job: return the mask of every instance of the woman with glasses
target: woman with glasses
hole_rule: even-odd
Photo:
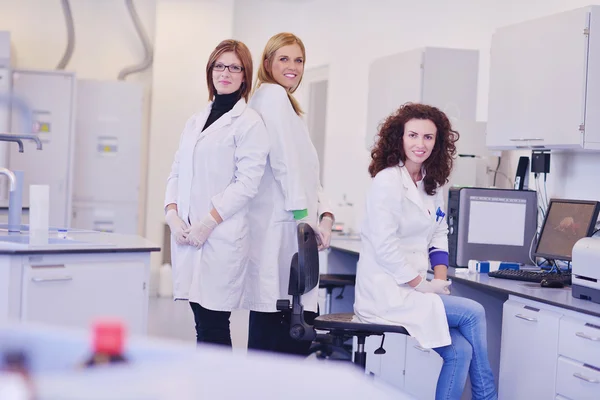
[[[183,131],[167,183],[165,205],[166,221],[171,230],[171,237],[174,295],[175,300],[189,300],[195,320],[198,343],[202,342],[232,346],[229,323],[231,311],[240,307],[249,249],[249,230],[248,215],[249,201],[255,196],[263,174],[269,149],[269,139],[260,116],[246,105],[252,82],[252,59],[248,48],[240,41],[226,40],[218,45],[210,56],[206,68],[206,77],[210,102],[206,108],[190,118]]]
[[[310,224],[315,230],[322,249],[328,247],[333,223],[333,215],[321,188],[318,156],[302,116],[302,111],[293,94],[302,80],[305,60],[305,49],[301,39],[290,33],[281,33],[270,38],[264,50],[259,69],[255,92],[249,105],[260,114],[265,124],[271,143],[269,159],[257,196],[251,201],[249,217],[250,221],[251,251],[245,307],[251,309],[248,348],[294,354],[307,354],[311,342],[299,342],[292,339],[289,334],[290,324],[285,314],[277,311],[276,304],[278,299],[287,299],[291,260],[297,250],[297,224],[302,222]],[[302,297],[306,320],[311,324],[317,314],[318,287]]]

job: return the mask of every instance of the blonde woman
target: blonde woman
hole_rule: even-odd
[[[260,114],[265,124],[271,145],[268,161],[258,193],[250,204],[251,236],[252,242],[245,299],[245,306],[251,309],[248,348],[294,354],[306,354],[311,343],[294,341],[289,334],[289,322],[284,314],[276,310],[277,299],[287,299],[291,260],[297,249],[297,224],[301,222],[310,224],[317,233],[321,249],[329,246],[334,218],[328,202],[323,193],[319,177],[319,163],[317,154],[302,116],[302,111],[293,94],[302,80],[306,55],[302,40],[290,33],[280,33],[270,38],[262,55],[255,91],[249,105]],[[318,288],[302,297],[306,319],[310,324],[317,315]]]
[[[230,323],[231,311],[241,306],[250,243],[248,215],[249,202],[256,194],[263,174],[269,149],[268,136],[260,116],[246,105],[252,83],[252,59],[248,48],[240,41],[226,40],[218,45],[210,56],[206,68],[206,76],[210,102],[206,108],[190,118],[184,129],[167,184],[165,204],[166,220],[172,232],[172,262],[174,273],[174,300],[189,300],[194,315],[198,342],[231,346]]]

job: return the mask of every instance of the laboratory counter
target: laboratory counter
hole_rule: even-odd
[[[454,282],[460,282],[466,285],[476,288],[499,292],[503,294],[512,295],[555,306],[598,317],[600,317],[600,304],[572,297],[570,285],[561,289],[551,288],[542,288],[539,283],[521,281],[490,277],[484,273],[483,274],[470,272],[465,268],[459,268],[449,267],[448,272],[449,278]],[[340,251],[352,254],[358,255],[360,251],[360,239],[332,239],[331,248]]]
[[[25,225],[21,233],[8,232],[7,225],[0,225],[0,254],[20,255],[31,254],[102,253],[158,252],[160,248],[148,240],[140,236],[109,233],[85,230],[69,229],[65,236],[56,229],[50,229],[47,237],[37,238],[29,235]]]
[[[450,267],[447,275],[452,280],[451,295],[471,299],[481,304],[485,308],[488,351],[488,356],[499,392],[499,399],[518,400],[560,398],[600,398],[600,363],[600,305],[590,301],[573,298],[570,285],[564,288],[543,288],[537,283],[490,277],[486,274],[474,273],[462,268],[457,269]],[[419,398],[435,398],[435,385],[442,362],[437,353],[421,347],[411,336],[387,334],[385,339],[386,355],[376,357],[371,354],[380,346],[381,339],[367,340],[366,347],[370,353],[367,357],[367,371],[376,377]],[[361,248],[360,237],[332,237],[331,248],[320,257],[322,274],[355,274]],[[336,297],[331,306],[332,313],[353,312],[354,287],[346,287],[342,295]],[[470,399],[470,383],[463,393],[462,400]],[[423,374],[422,370],[428,370],[430,374]]]
[[[146,334],[147,322],[151,253],[161,250],[155,244],[140,236],[71,229],[66,231],[50,228],[47,233],[30,235],[28,225],[22,225],[19,232],[8,232],[7,225],[0,224],[0,324],[6,321],[37,322],[57,326],[85,328],[95,319],[104,316],[112,316],[125,322],[132,333]]]

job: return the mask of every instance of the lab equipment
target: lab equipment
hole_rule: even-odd
[[[600,209],[600,202],[592,201],[557,199],[551,199],[546,214],[539,239],[536,246],[535,252],[535,256],[551,260],[571,261],[573,248],[576,242],[581,238],[592,236],[598,217]]]
[[[75,128],[76,133],[73,173],[73,214],[71,226],[75,228],[127,234],[137,234],[144,222],[143,200],[147,169],[143,167],[145,161],[143,155],[146,151],[144,141],[144,112],[148,101],[144,86],[138,83],[121,81],[78,80]]]
[[[530,263],[530,251],[537,227],[537,196],[535,191],[523,190],[489,189],[479,188],[450,188],[448,199],[448,223],[449,265],[455,267],[468,267],[469,260],[498,260],[521,263]]]
[[[38,148],[43,144],[44,151],[19,153],[14,147],[9,149],[8,156],[10,170],[24,170],[23,195],[23,204],[27,205],[31,203],[29,188],[32,184],[46,184],[50,187],[49,197],[50,201],[49,222],[51,226],[69,227],[71,218],[74,139],[74,119],[76,78],[74,72],[27,70],[12,70],[12,96],[20,99],[29,106],[31,113],[31,121],[17,118],[11,118],[10,131],[29,134],[28,138],[35,140]],[[13,102],[13,114],[15,110]]]
[[[595,303],[600,303],[600,238],[594,237],[587,237],[579,240],[575,243],[572,252],[572,297],[589,300]]]

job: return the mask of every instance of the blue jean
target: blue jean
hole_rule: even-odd
[[[438,380],[436,390],[436,400],[457,400],[461,398],[468,374],[471,382],[473,400],[497,400],[497,393],[493,373],[488,359],[485,310],[482,305],[470,299],[446,295],[440,295],[444,305],[450,330],[451,341],[450,345],[433,349],[443,358],[443,365]]]

